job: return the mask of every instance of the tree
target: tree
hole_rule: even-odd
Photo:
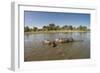
[[[25,28],[24,26],[24,31],[26,32],[30,31],[30,29],[27,25]]]
[[[54,30],[55,29],[55,25],[56,24],[52,23],[51,24],[50,23],[48,27],[49,29],[50,30]]]
[[[73,28],[71,24],[69,27],[69,30],[73,30]]]
[[[43,26],[42,29],[45,30],[43,31],[48,30],[47,26]]]
[[[62,28],[62,29],[66,29],[67,31],[68,27],[67,24],[66,26],[65,24]]]
[[[59,30],[61,28],[57,25],[55,28],[55,30]]]
[[[88,27],[84,26],[83,25],[82,30],[87,30],[87,28]]]
[[[86,26],[81,26],[81,25],[76,29],[81,30],[88,30]]]
[[[33,31],[37,31],[39,29],[37,27],[33,27]]]
[[[76,29],[81,30],[82,30],[82,26],[81,25]]]

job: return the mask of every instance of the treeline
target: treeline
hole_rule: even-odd
[[[57,25],[56,25],[53,23],[50,24],[46,26],[44,26],[40,29],[37,27],[30,28],[27,26],[24,27],[24,31],[27,32],[32,31],[36,32],[34,31],[47,31],[56,30],[54,31],[59,30],[78,30],[85,31],[89,31],[91,29],[89,29],[85,26],[79,25],[81,26],[75,27],[71,25],[65,25],[61,27]]]

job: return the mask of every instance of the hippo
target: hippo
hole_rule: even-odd
[[[56,47],[57,45],[58,44],[54,41],[45,40],[44,39],[43,44],[51,45],[52,47]]]
[[[72,42],[74,41],[72,37],[70,38],[61,38],[55,39],[55,42],[59,43],[63,43]]]
[[[54,40],[56,41],[54,42],[59,43],[64,43],[64,39],[63,38],[59,38]]]
[[[72,37],[70,37],[69,40],[69,42],[73,42],[74,41]]]
[[[72,37],[68,38],[65,38],[64,41],[65,43],[69,42],[73,42],[74,41]]]
[[[44,44],[51,45],[49,46],[55,47],[60,43],[64,43],[73,42],[74,41],[72,37],[68,38],[60,38],[56,39],[53,41],[48,40],[44,40],[43,43]]]
[[[51,41],[47,40],[45,40],[44,39],[43,44],[46,44],[51,45]]]
[[[57,45],[58,44],[54,41],[52,41],[51,45],[53,46],[51,47],[56,47]]]

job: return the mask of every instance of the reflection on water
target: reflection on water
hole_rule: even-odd
[[[45,33],[33,34],[25,33],[24,38],[24,61],[34,61],[49,60],[54,60],[69,59],[83,59],[90,58],[90,33],[88,32],[70,32],[66,33]],[[43,41],[45,40],[49,40],[52,41],[58,38],[69,38],[67,37],[71,37],[75,40],[74,42],[64,43],[63,44],[59,44],[55,47],[53,47],[49,45],[43,45]],[[84,41],[79,41],[82,40]]]

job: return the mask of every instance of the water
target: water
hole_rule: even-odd
[[[69,32],[67,33],[41,33],[37,34],[27,33],[24,34],[24,61],[35,61],[50,60],[58,60],[67,59],[65,60],[74,59],[85,59],[90,58],[90,32]],[[44,46],[43,42],[44,40],[48,40],[53,41],[54,39],[61,38],[68,38],[71,37],[76,41],[72,42],[59,44],[58,43],[56,47],[52,47],[52,46],[45,44]]]

